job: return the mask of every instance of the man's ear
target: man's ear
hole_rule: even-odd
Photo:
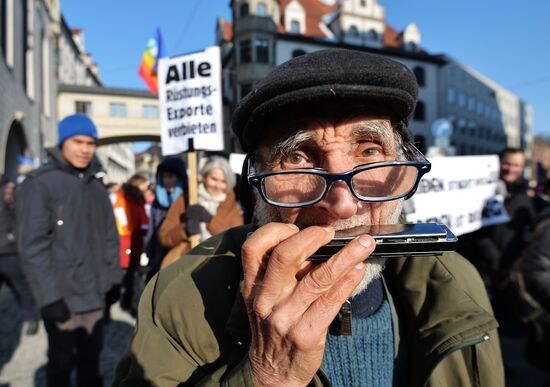
[[[240,202],[243,212],[245,223],[251,223],[255,202],[253,187],[249,184],[247,179],[248,175],[248,162],[252,155],[248,154],[245,159],[242,167],[241,174],[239,182],[239,198]]]

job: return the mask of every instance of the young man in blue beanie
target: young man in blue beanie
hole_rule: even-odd
[[[414,75],[405,66],[387,58],[360,51],[330,49],[302,55],[278,66],[237,105],[231,126],[249,157],[242,177],[255,189],[254,224],[230,230],[207,240],[151,280],[142,295],[135,334],[117,369],[114,386],[166,386],[189,385],[214,386],[466,386],[503,386],[504,376],[495,321],[480,276],[467,261],[455,253],[418,257],[371,257],[376,241],[367,233],[358,236],[324,262],[307,260],[334,237],[336,231],[350,231],[360,226],[398,223],[404,199],[413,195],[422,175],[430,170],[430,164],[416,148],[406,123],[416,104],[417,86]]]
[[[96,127],[86,115],[75,114],[67,117],[60,122],[58,128],[58,146],[48,150],[51,160],[43,166],[27,175],[21,187],[17,200],[18,242],[22,265],[40,310],[48,336],[47,384],[51,387],[70,386],[72,370],[76,369],[77,386],[99,386],[103,384],[99,371],[99,358],[103,342],[103,315],[106,293],[121,281],[122,274],[118,261],[119,241],[112,209],[106,190],[96,176],[93,160],[98,139]]]

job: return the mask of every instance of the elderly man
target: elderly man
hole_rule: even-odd
[[[415,78],[405,66],[382,57],[356,51],[333,49],[303,55],[279,66],[239,103],[233,118],[233,129],[248,153],[247,174],[249,183],[255,187],[255,225],[233,229],[208,240],[156,277],[144,292],[140,306],[136,333],[117,369],[114,385],[129,386],[141,385],[316,386],[425,386],[488,386],[503,385],[503,374],[495,321],[480,278],[472,266],[456,254],[415,258],[392,258],[386,261],[369,257],[376,245],[371,235],[361,235],[325,262],[317,264],[307,260],[316,250],[331,240],[337,230],[346,230],[359,225],[397,223],[403,199],[412,195],[422,174],[429,170],[429,163],[412,144],[406,123],[416,104],[417,88]]]

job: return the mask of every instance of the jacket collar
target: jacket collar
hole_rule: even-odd
[[[79,170],[67,162],[63,156],[60,148],[57,145],[56,147],[48,148],[47,152],[50,157],[49,163],[55,167],[65,172],[69,173],[73,175],[78,175],[83,174],[86,181],[92,180],[97,172],[99,172],[99,162],[94,157],[88,167],[83,170]]]

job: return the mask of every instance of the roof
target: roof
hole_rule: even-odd
[[[337,5],[329,6],[318,0],[298,0],[304,9],[306,16],[305,36],[309,36],[326,38],[327,36],[320,28],[319,24],[323,21],[323,16],[333,13],[337,9]],[[281,18],[279,25],[279,32],[283,33],[287,32],[284,25],[284,14],[286,7],[294,0],[280,0]]]
[[[319,39],[332,39],[334,36],[328,36],[319,25],[332,21],[340,13],[340,3],[336,2],[331,7],[320,0],[280,0],[280,18],[277,32],[281,35],[286,35],[285,38],[297,38],[301,41],[300,37]],[[285,8],[293,1],[298,1],[304,9],[306,16],[306,29],[304,34],[291,34],[286,31],[284,23]],[[395,54],[400,50],[405,54],[405,50],[403,46],[403,33],[391,26],[385,23],[384,40],[384,45],[383,49],[391,51]],[[232,21],[223,21],[222,26],[224,30],[224,40],[231,41],[233,37],[232,25]],[[425,58],[431,55],[420,48],[417,54]],[[418,56],[413,53],[406,56]]]
[[[233,34],[232,23],[233,22],[224,20],[222,25],[223,31],[223,39],[228,42],[230,42],[233,38]]]

